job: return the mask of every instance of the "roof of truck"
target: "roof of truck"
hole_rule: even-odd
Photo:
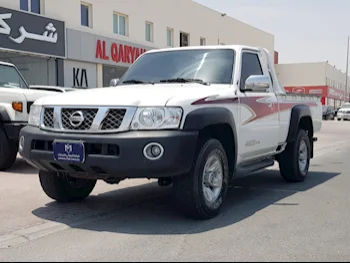
[[[243,45],[209,45],[207,46],[197,46],[179,47],[167,48],[159,49],[155,49],[145,52],[148,53],[153,53],[169,51],[192,50],[205,49],[232,49],[236,50],[247,49],[258,51],[262,50],[261,49],[260,47],[249,46]]]
[[[0,65],[2,65],[14,67],[14,64],[9,63],[0,61]]]

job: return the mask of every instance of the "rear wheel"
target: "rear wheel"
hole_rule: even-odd
[[[0,171],[4,171],[8,169],[13,165],[16,160],[18,149],[18,142],[9,140],[2,128],[0,126]]]
[[[96,180],[92,180],[76,178],[72,177],[66,173],[61,173],[41,171],[39,173],[39,177],[41,185],[45,193],[51,198],[59,202],[70,202],[82,200],[86,198],[90,195],[94,188],[96,184]]]
[[[173,186],[176,203],[180,210],[184,212],[188,216],[193,218],[202,220],[212,218],[218,215],[221,207],[226,196],[229,178],[229,167],[227,157],[224,149],[221,143],[215,139],[209,139],[202,144],[198,152],[190,173],[185,175],[174,178]]]
[[[310,140],[306,131],[301,129],[299,130],[295,141],[288,144],[285,150],[281,155],[279,161],[280,171],[281,175],[286,181],[291,182],[301,182],[305,180],[308,174],[310,162],[311,151]]]

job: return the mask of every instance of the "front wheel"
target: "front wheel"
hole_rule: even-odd
[[[186,215],[195,219],[203,220],[212,218],[218,215],[221,207],[226,196],[229,178],[229,167],[226,153],[221,143],[215,139],[209,139],[202,144],[198,152],[190,173],[185,175],[174,178],[173,187],[176,204]]]
[[[0,171],[5,171],[11,167],[14,163],[16,160],[18,150],[18,142],[9,140],[4,131],[3,131],[0,126]]]
[[[59,202],[70,202],[82,200],[86,198],[90,195],[94,188],[96,184],[96,180],[92,180],[76,178],[70,176],[69,174],[52,172],[40,171],[39,173],[39,177],[41,185],[45,193],[51,198]]]
[[[280,171],[281,175],[286,181],[291,182],[301,182],[305,180],[308,174],[310,163],[311,149],[309,136],[305,130],[299,129],[298,133],[295,141],[288,144],[285,150],[281,155],[279,161]]]

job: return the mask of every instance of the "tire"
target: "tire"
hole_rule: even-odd
[[[336,120],[341,121],[341,119],[339,118]]]
[[[14,163],[16,160],[17,155],[18,151],[18,143],[15,141],[9,140],[4,131],[0,127],[0,171],[5,171],[11,167]]]
[[[279,161],[280,172],[282,177],[289,182],[301,182],[305,180],[308,174],[310,163],[310,159],[311,147],[310,140],[308,136],[306,131],[300,129],[294,142],[288,144],[285,150],[281,155]],[[299,158],[304,156],[304,162],[299,162]],[[303,155],[300,151],[301,148],[306,150]]]
[[[179,210],[183,212],[185,215],[194,219],[203,220],[210,219],[216,217],[219,213],[227,193],[229,178],[229,166],[226,153],[221,143],[215,139],[209,139],[200,144],[197,150],[195,159],[190,173],[185,175],[175,177],[173,183],[174,195],[176,204]],[[209,166],[210,161],[215,161],[219,162],[219,170],[223,173],[217,173],[217,177],[209,175],[205,176],[203,171]],[[209,201],[209,197],[207,194],[209,190],[209,185],[212,187],[214,195],[213,200]],[[218,181],[213,181],[214,179],[218,179]]]
[[[96,184],[96,180],[81,179],[71,177],[67,174],[62,174],[54,172],[39,171],[39,177],[41,185],[45,193],[51,198],[59,202],[65,203],[66,202],[71,202],[83,200],[89,196],[93,190]]]

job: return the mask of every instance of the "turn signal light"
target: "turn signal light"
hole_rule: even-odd
[[[23,112],[23,103],[21,102],[14,102],[13,101],[12,106],[15,111]]]

